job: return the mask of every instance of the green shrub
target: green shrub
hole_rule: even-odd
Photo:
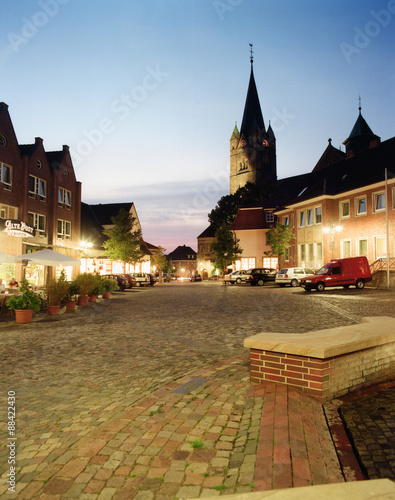
[[[20,295],[13,295],[8,299],[6,304],[9,309],[27,309],[40,310],[41,305],[41,301],[39,297],[32,289],[29,284],[27,280],[23,280],[19,289]]]

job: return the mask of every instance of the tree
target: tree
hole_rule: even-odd
[[[266,233],[266,242],[271,248],[271,252],[264,251],[264,254],[270,257],[274,256],[278,256],[280,260],[284,255],[290,246],[289,243],[294,236],[292,227],[288,225],[283,225],[279,223],[275,223]]]
[[[141,229],[134,229],[137,220],[128,212],[122,208],[119,212],[117,216],[112,217],[111,220],[114,226],[103,231],[106,236],[108,236],[108,240],[103,245],[106,254],[110,259],[122,261],[133,265],[141,261],[145,253],[141,249],[142,241],[143,243]]]
[[[241,187],[233,194],[223,196],[217,203],[216,207],[208,214],[209,222],[216,230],[223,224],[230,225],[236,216],[239,207],[261,202],[267,199],[273,192],[273,186],[270,184],[256,184],[249,181],[245,186]]]
[[[168,262],[167,257],[163,253],[167,250],[166,249],[160,246],[158,246],[158,251],[157,253],[153,253],[151,260],[152,265],[156,267],[157,271],[162,272],[168,267]]]
[[[217,230],[215,234],[215,241],[211,245],[211,249],[216,255],[215,266],[220,269],[223,273],[227,266],[239,259],[242,253],[242,250],[239,245],[239,241],[228,228],[227,224],[222,224]]]

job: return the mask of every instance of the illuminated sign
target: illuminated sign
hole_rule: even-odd
[[[20,237],[31,237],[35,236],[35,228],[27,224],[23,221],[12,219],[8,219],[3,221],[3,231],[11,236]]]

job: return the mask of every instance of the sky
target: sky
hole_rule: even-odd
[[[250,72],[250,43],[253,44],[254,74],[266,127],[271,123],[277,139],[277,171],[279,179],[312,171],[331,138],[334,147],[342,147],[357,118],[360,95],[363,115],[375,134],[385,140],[394,136],[395,96],[394,42],[395,38],[395,0],[17,0],[0,0],[0,101],[7,103],[19,144],[32,144],[35,137],[43,138],[46,151],[61,150],[64,143],[70,147],[77,180],[82,181],[82,201],[89,203],[134,202],[146,242],[164,247],[169,252],[184,244],[197,250],[197,237],[208,225],[208,214],[222,196],[229,194],[229,141],[236,122],[241,125]]]

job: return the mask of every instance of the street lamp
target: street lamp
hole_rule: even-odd
[[[323,228],[323,232],[326,234],[330,233],[332,238],[330,244],[330,246],[332,250],[332,260],[334,257],[334,234],[341,231],[342,229],[341,225],[336,225],[330,221],[328,221],[328,226]]]

